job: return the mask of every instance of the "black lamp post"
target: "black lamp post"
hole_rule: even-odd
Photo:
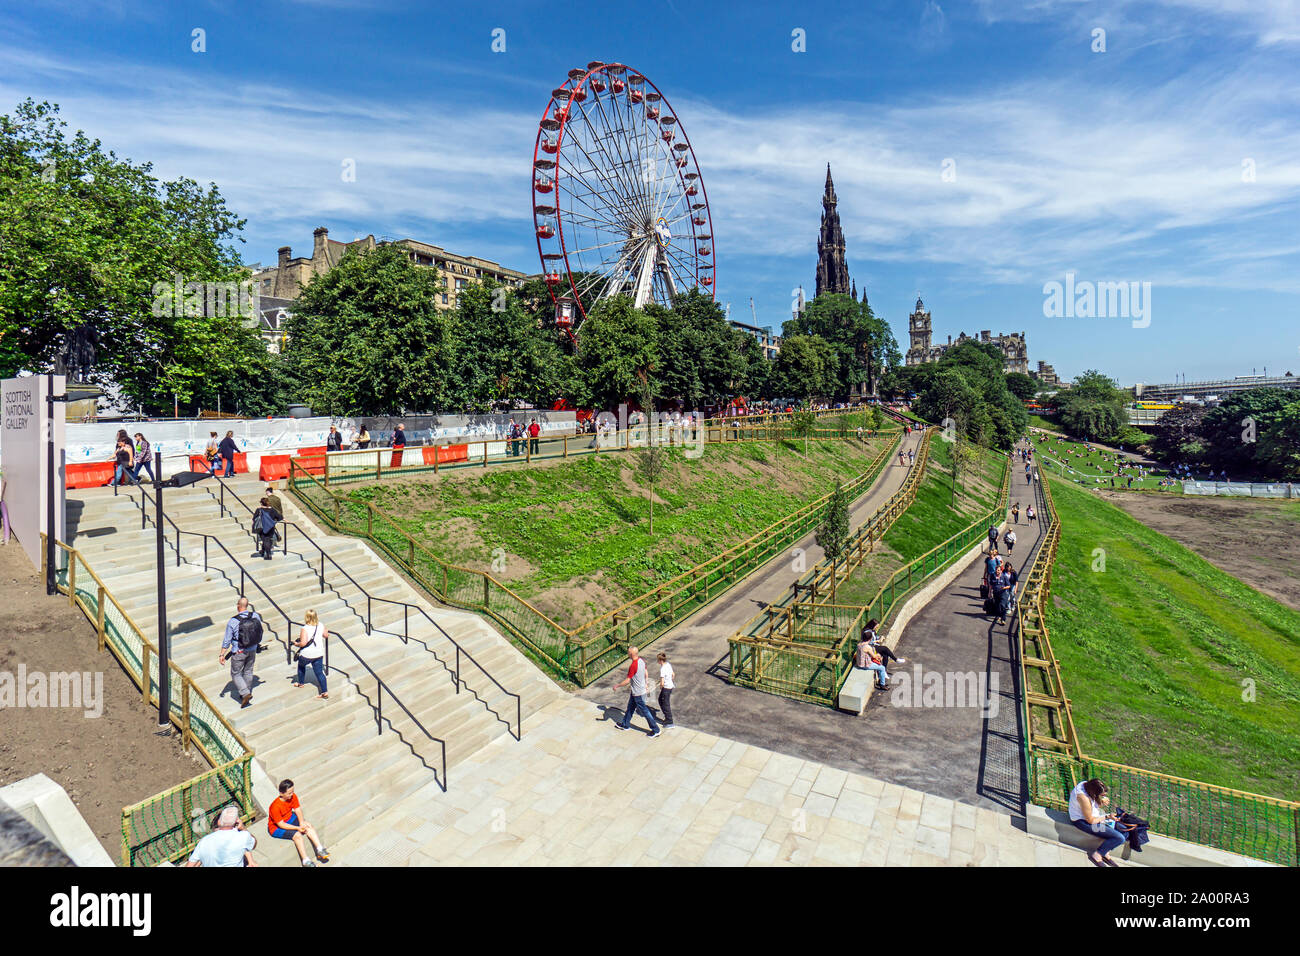
[[[159,682],[159,712],[158,723],[161,732],[170,729],[170,693],[169,670],[170,660],[165,575],[163,488],[187,486],[210,476],[210,474],[190,471],[182,472],[166,480],[161,478],[162,462],[162,452],[155,452],[154,464],[156,547],[158,612]],[[177,543],[178,555],[176,560],[180,561],[178,537]]]
[[[56,402],[67,402],[67,395],[54,396],[54,373],[47,373],[47,385],[46,406],[47,410],[46,433],[47,440],[46,519],[46,589],[49,596],[57,593],[57,576],[55,560],[56,551],[55,540],[55,424],[54,413]]]
[[[162,460],[161,452],[155,452],[154,475],[156,510],[156,548],[158,615],[159,675],[159,712],[158,723],[161,730],[167,731],[170,727],[170,692],[169,669],[170,660],[166,602],[163,521],[164,516],[163,501],[163,488],[165,483],[161,478]]]

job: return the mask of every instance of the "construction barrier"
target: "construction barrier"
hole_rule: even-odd
[[[115,461],[82,464],[66,464],[65,469],[66,488],[73,489],[102,487],[111,483],[115,473]]]
[[[286,479],[289,474],[292,455],[288,454],[278,455],[271,455],[263,454],[260,461],[259,474],[259,480],[268,482]]]

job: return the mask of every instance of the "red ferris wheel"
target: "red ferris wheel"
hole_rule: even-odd
[[[533,159],[532,193],[535,231],[543,273],[556,306],[555,322],[571,339],[586,316],[585,305],[613,295],[629,294],[638,308],[652,302],[669,305],[674,295],[696,287],[714,297],[715,284],[713,234],[707,195],[694,152],[681,122],[657,87],[644,75],[625,64],[596,62],[569,71],[567,82],[554,90],[539,125]]]

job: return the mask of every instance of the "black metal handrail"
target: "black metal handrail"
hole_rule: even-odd
[[[358,582],[303,529],[294,523],[284,520],[283,553],[288,554],[288,529],[292,527],[321,554],[319,577],[323,594],[325,587],[325,562],[329,561],[366,599],[366,614],[364,620],[367,635],[375,630],[373,623],[373,606],[376,601],[401,607],[403,611],[401,637],[404,644],[415,640],[446,667],[446,663],[424,640],[410,635],[410,611],[415,610],[443,637],[454,646],[456,660],[453,675],[456,693],[459,694],[462,685],[486,706],[489,705],[461,678],[461,657],[465,659],[506,696],[514,699],[516,706],[516,725],[511,729],[508,719],[504,721],[515,740],[522,740],[522,703],[520,695],[509,691],[494,677],[435,620],[420,605],[374,595]],[[226,487],[223,476],[216,475],[221,490],[219,495],[212,495],[218,501],[222,517],[228,509],[234,515],[234,510],[225,504]],[[228,494],[251,515],[253,510],[232,487]],[[300,555],[310,566],[311,562],[305,555]],[[350,606],[350,602],[340,595],[340,599]],[[396,633],[381,629],[382,633]],[[488,706],[489,712],[496,713]]]
[[[183,557],[180,543],[182,534],[201,538],[203,542],[204,570],[209,570],[208,549],[209,538],[221,550],[240,571],[239,595],[243,598],[246,583],[251,583],[285,621],[286,632],[283,640],[286,652],[286,664],[292,663],[292,648],[296,646],[291,636],[295,627],[305,627],[305,623],[294,621],[265,590],[235,556],[214,535],[181,529],[165,513],[162,518],[176,533],[175,549],[177,566],[187,562]],[[340,633],[332,635],[342,641],[356,659],[376,681],[377,695],[375,707],[378,730],[382,734],[382,693],[386,690],[392,700],[431,741],[441,745],[442,773],[439,786],[445,793],[447,788],[447,761],[445,740],[432,735],[355,649]],[[324,655],[326,673],[330,673],[329,650],[329,632],[326,628]],[[148,517],[142,494],[140,504],[147,523]],[[401,736],[389,719],[389,726]],[[436,768],[428,768],[434,771],[436,780],[438,776]]]
[[[442,775],[440,780],[436,768],[431,768],[442,791],[447,792],[447,752],[446,741],[431,734],[392,690],[364,660],[343,635],[337,633],[333,635],[342,642],[376,682],[376,698],[374,709],[378,734],[382,735],[384,718],[382,712],[383,692],[387,691],[390,697],[412,722],[430,741],[439,745],[441,749]],[[388,722],[391,729],[401,737],[390,717]],[[328,638],[326,644],[326,668],[328,673]],[[412,752],[423,762],[423,757],[412,748]]]

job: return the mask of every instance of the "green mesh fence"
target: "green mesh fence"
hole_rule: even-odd
[[[213,827],[217,813],[228,804],[237,806],[244,821],[256,816],[249,777],[252,753],[197,687],[175,664],[168,670],[169,715],[186,742],[195,744],[213,769],[122,811],[123,865],[152,865],[177,860],[191,852],[198,839]],[[115,657],[141,690],[142,705],[158,706],[161,676],[158,653],[94,574],[80,553],[60,543],[56,544],[57,580],[60,593],[69,594],[98,631],[102,625],[104,647]]]
[[[755,689],[833,707],[841,685],[850,668],[862,624],[873,618],[886,622],[891,611],[915,591],[984,539],[989,523],[1004,518],[1009,487],[1010,467],[1005,464],[998,504],[985,515],[934,548],[895,571],[866,606],[841,607],[817,600],[829,601],[830,590],[824,585],[815,591],[806,587],[820,577],[829,580],[829,569],[820,564],[800,579],[801,588],[792,588],[752,619],[744,632],[730,639],[732,665],[729,682]],[[859,529],[859,533],[873,527],[878,515],[890,515],[892,500]]]
[[[716,598],[733,584],[817,527],[826,497],[802,507],[769,528],[589,624],[570,631],[559,626],[489,574],[448,563],[421,546],[391,517],[368,503],[340,496],[294,459],[288,486],[315,516],[333,530],[363,537],[430,593],[446,603],[487,614],[535,660],[556,675],[585,686],[620,663],[630,643],[648,645],[689,614]],[[844,486],[851,494],[868,487],[888,461],[901,432],[891,429],[886,443],[866,471]],[[754,434],[771,434],[772,425],[760,425],[749,428]],[[857,432],[846,427],[846,436]]]
[[[1127,809],[1150,822],[1151,830],[1165,836],[1287,866],[1300,865],[1300,804],[1224,788],[1086,757],[1076,758],[1037,749],[1030,751],[1029,786],[1033,804],[1067,811],[1069,794],[1078,782],[1096,777],[1106,785],[1111,807]]]

